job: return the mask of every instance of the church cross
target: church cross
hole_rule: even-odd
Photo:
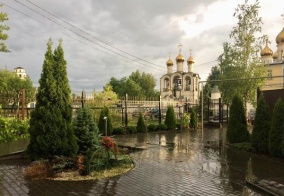
[[[182,44],[180,42],[178,46],[179,48],[179,52],[181,53]]]
[[[189,52],[191,56],[192,50],[193,49],[189,49]]]
[[[171,56],[171,52],[167,53],[169,54],[169,59]]]
[[[281,16],[283,17],[283,23],[284,21],[284,12]]]

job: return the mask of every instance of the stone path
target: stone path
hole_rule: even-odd
[[[222,166],[222,161],[218,150],[209,148],[203,148],[203,144],[198,137],[189,136],[188,133],[174,133],[172,134],[152,134],[141,136],[134,135],[117,137],[115,138],[118,143],[139,146],[147,149],[131,153],[135,161],[135,167],[132,171],[117,177],[94,181],[72,182],[62,182],[46,180],[28,180],[23,178],[23,171],[27,163],[23,160],[0,161],[0,195],[8,196],[12,195],[43,196],[55,196],[60,195],[64,196],[81,195],[100,195],[143,196],[163,196],[168,195],[173,196],[177,195],[186,196],[198,195],[202,196],[239,195],[260,195],[245,186],[245,180],[239,181],[230,180],[226,167]]]

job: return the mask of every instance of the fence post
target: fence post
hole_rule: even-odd
[[[22,89],[22,111],[21,109],[22,115],[22,120],[25,120],[25,89]]]
[[[125,100],[125,127],[127,127],[128,123],[127,109],[127,104],[128,96],[126,93]]]

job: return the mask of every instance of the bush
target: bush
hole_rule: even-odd
[[[87,150],[95,144],[99,143],[98,142],[99,133],[98,128],[93,118],[92,111],[89,109],[85,107],[86,108],[81,108],[77,110],[77,114],[75,119],[74,120],[73,124],[74,132],[78,140],[77,141],[79,148],[79,153],[84,154],[85,154]]]
[[[120,127],[114,127],[113,130],[113,134],[116,135],[120,135],[125,133],[124,130],[124,128]]]
[[[259,97],[259,99],[257,105],[254,123],[254,127],[253,128],[251,141],[252,145],[257,152],[262,153],[269,153],[269,132],[271,121],[271,119],[268,106],[265,101],[263,94]]]
[[[243,102],[241,98],[238,96],[234,96],[232,102],[232,104],[230,108],[230,117],[227,129],[227,140],[230,144],[235,143],[249,142],[250,140],[250,135],[247,129],[247,123],[243,106]]]
[[[129,126],[126,128],[126,132],[129,134],[132,134],[137,133],[136,127],[134,126]]]
[[[137,123],[137,132],[142,133],[146,133],[147,130],[145,129],[147,129],[144,118],[141,112],[140,111]]]
[[[269,134],[269,148],[270,154],[276,157],[283,157],[283,156],[282,152],[283,148],[281,150],[281,143],[283,146],[283,142],[284,118],[284,105],[281,99],[282,98],[279,98],[276,103],[274,107],[273,112],[271,126]]]
[[[157,126],[153,124],[150,124],[148,127],[149,132],[153,132],[157,130]]]
[[[159,126],[158,124],[156,130],[166,131],[167,129],[167,125],[163,124],[159,124]]]
[[[110,109],[106,106],[104,106],[104,107],[101,111],[98,124],[99,129],[100,133],[105,134],[105,119],[103,118],[107,117],[107,135],[111,135],[113,130],[112,124],[112,120],[109,110]]]
[[[8,142],[13,141],[24,138],[28,138],[29,136],[28,127],[29,129],[29,122],[27,121],[22,121],[0,117],[0,142]]]
[[[193,109],[190,116],[190,128],[194,129],[195,130],[196,129],[198,125],[197,120],[197,116],[195,111]]]
[[[166,113],[165,123],[167,126],[168,130],[175,130],[176,126],[176,119],[174,111],[173,106],[169,106]]]
[[[29,178],[30,179],[44,179],[48,177],[52,177],[53,175],[53,173],[50,166],[47,161],[41,160],[40,161],[36,161],[34,162],[29,166],[25,169],[24,173],[25,177]]]
[[[177,122],[176,127],[178,130],[181,130],[181,125],[182,124],[178,123]]]

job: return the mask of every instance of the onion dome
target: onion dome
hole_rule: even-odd
[[[281,32],[277,35],[276,40],[276,42],[277,44],[284,43],[284,27]]]
[[[278,49],[273,55],[272,57],[273,59],[277,59],[278,57]]]
[[[173,62],[169,56],[168,62],[167,60],[166,65],[168,66],[172,66],[173,64]]]
[[[267,42],[266,45],[262,51],[261,52],[261,56],[272,56],[273,55],[273,51],[269,48]]]
[[[184,62],[184,60],[185,60],[183,56],[179,53],[180,54],[176,57],[176,61],[179,62]]]
[[[191,54],[190,56],[187,60],[188,65],[189,64],[193,64],[194,62],[194,60]]]

